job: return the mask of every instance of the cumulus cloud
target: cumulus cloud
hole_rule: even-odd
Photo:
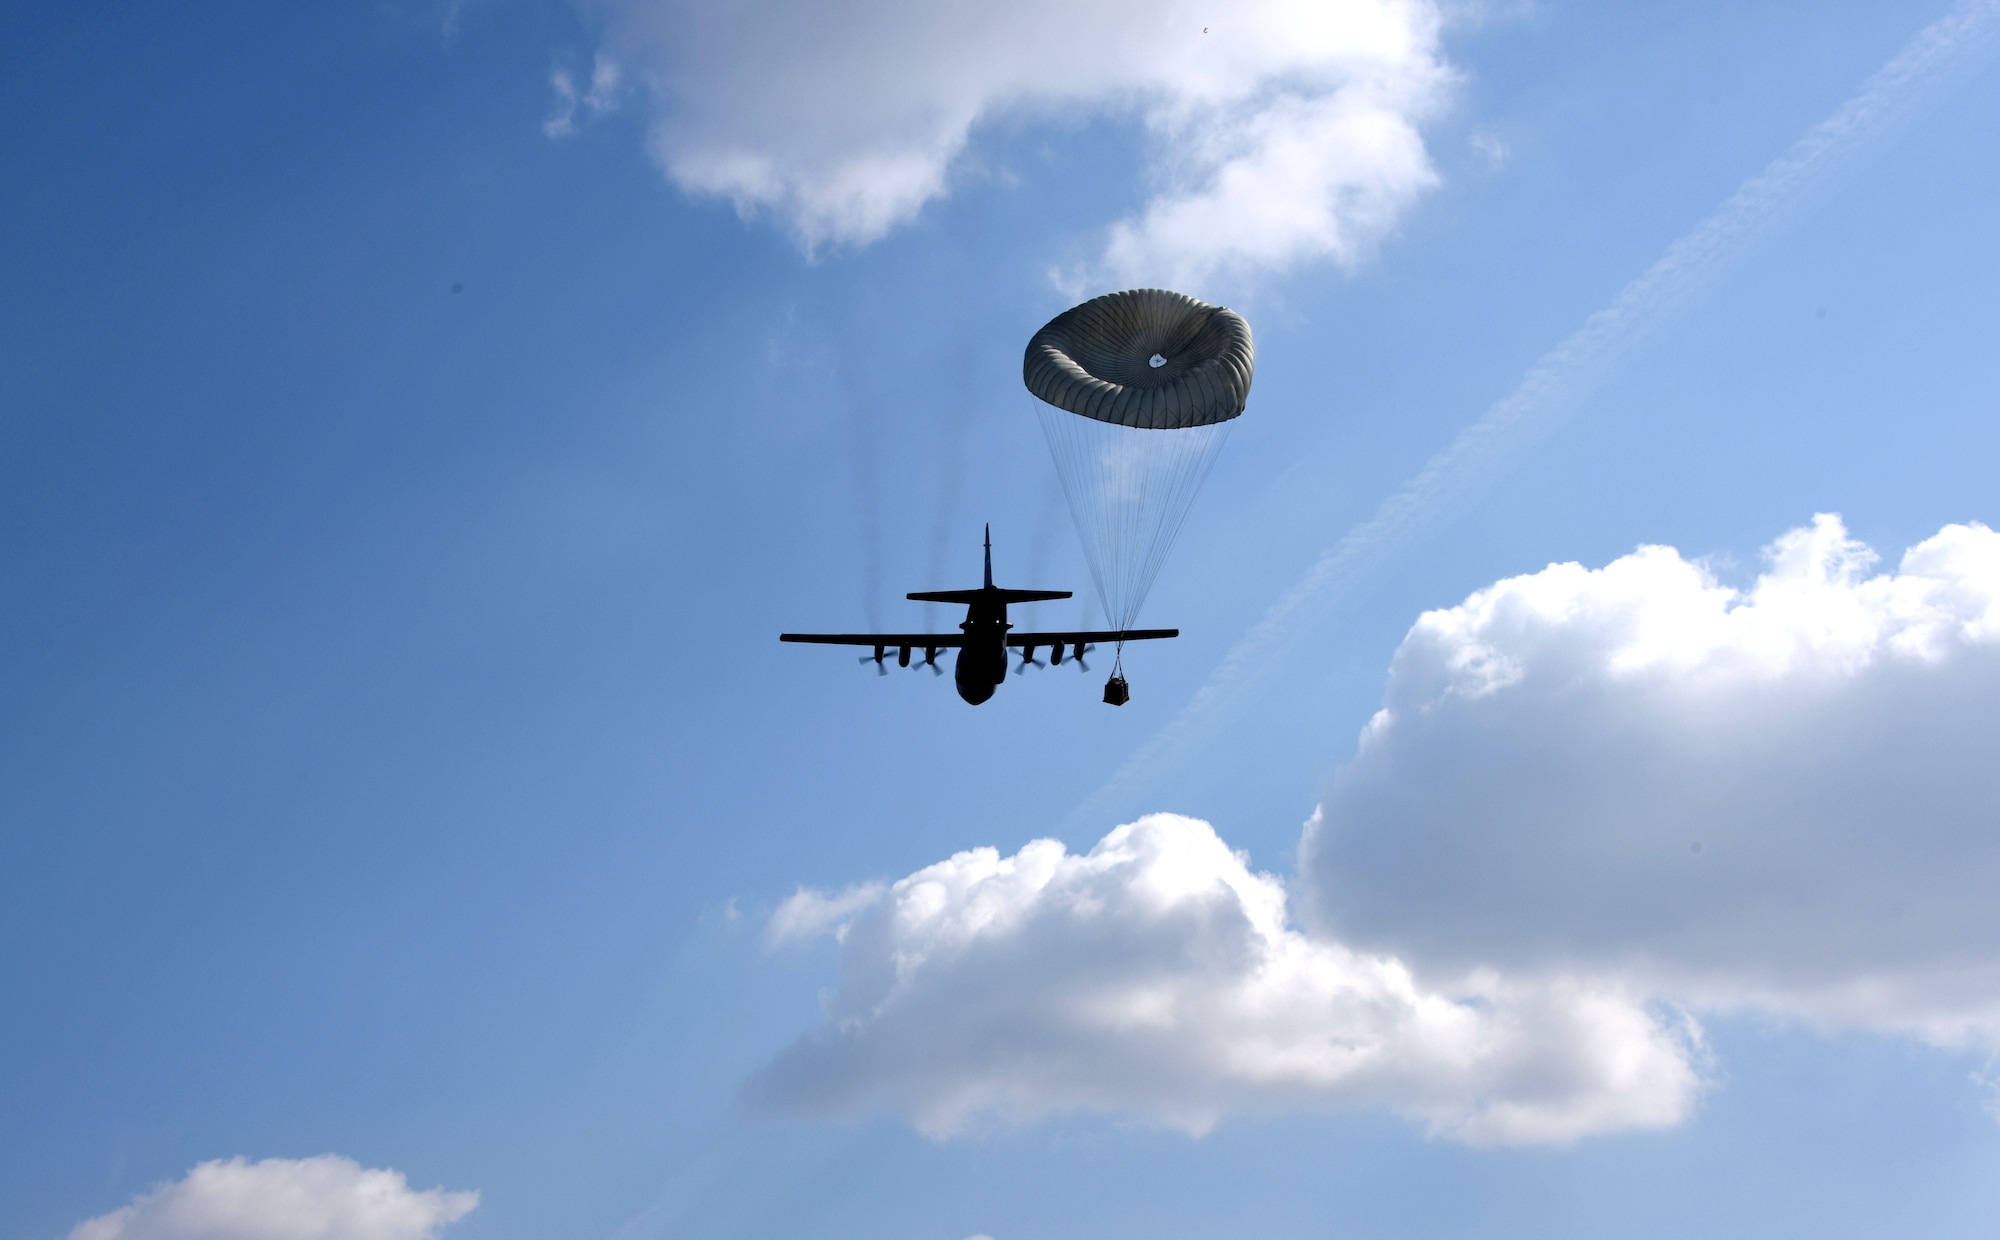
[[[477,1207],[478,1192],[411,1191],[403,1174],[388,1169],[368,1169],[345,1157],[326,1155],[302,1159],[268,1159],[253,1163],[241,1158],[201,1163],[180,1180],[159,1186],[123,1208],[77,1225],[68,1240],[429,1240]]]
[[[1668,547],[1649,546],[1597,570],[1566,563],[1497,584],[1418,621],[1394,658],[1385,703],[1334,784],[1300,851],[1313,928],[1371,950],[1394,951],[1427,978],[1477,968],[1621,979],[1636,991],[1696,1005],[1760,1005],[1829,1025],[1915,1032],[1940,1041],[2000,1041],[2000,533],[1979,525],[1951,525],[1907,551],[1895,572],[1874,572],[1875,553],[1849,537],[1838,516],[1823,515],[1768,547],[1766,572],[1740,592]]]
[[[999,118],[1136,118],[1152,142],[1154,193],[1147,205],[1110,228],[1100,259],[1076,277],[1203,287],[1208,281],[1319,260],[1353,263],[1436,178],[1419,127],[1441,107],[1453,76],[1439,53],[1440,14],[1431,0],[1249,0],[1220,8],[1183,0],[1042,0],[1000,6],[965,0],[890,0],[840,6],[793,0],[717,5],[687,0],[606,0],[607,54],[646,80],[657,107],[649,145],[668,176],[689,193],[727,198],[744,214],[769,213],[806,248],[873,242],[945,193],[976,125]]]
[[[838,1113],[879,1106],[898,1110],[929,1134],[946,1137],[985,1122],[1024,1123],[1067,1112],[1099,1112],[1199,1133],[1230,1114],[1380,1107],[1415,1118],[1436,1133],[1476,1144],[1562,1142],[1599,1131],[1675,1124],[1700,1091],[1700,1030],[1676,1014],[1649,1009],[1620,988],[1551,977],[1520,985],[1485,972],[1443,989],[1421,987],[1397,960],[1306,937],[1290,923],[1284,886],[1229,850],[1206,823],[1163,813],[1117,828],[1083,856],[1041,839],[1004,858],[991,847],[963,852],[891,884],[815,900],[813,914],[842,906],[839,991],[828,1000],[824,1025],[783,1053],[752,1084],[761,1100],[792,1113]]]

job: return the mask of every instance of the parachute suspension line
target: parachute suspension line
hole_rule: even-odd
[[[1226,440],[1232,422],[1159,430],[1127,427],[1072,415],[1036,399],[1035,403],[1106,619],[1116,630],[1131,628],[1186,520],[1195,497]]]
[[[1106,620],[1121,633],[1131,628],[1235,420],[1245,409],[1255,365],[1249,327],[1237,313],[1171,291],[1139,288],[1094,298],[1053,318],[1030,339],[1023,358],[1023,383],[1032,395]],[[1110,706],[1131,700],[1122,673],[1122,639],[1102,699]]]

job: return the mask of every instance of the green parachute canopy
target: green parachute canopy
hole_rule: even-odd
[[[1131,628],[1234,421],[1244,411],[1255,368],[1250,328],[1235,312],[1168,290],[1142,289],[1104,295],[1065,311],[1034,334],[1024,355],[1023,380],[1032,394],[1106,619],[1117,629]]]
[[[1166,289],[1140,289],[1100,296],[1066,311],[1041,328],[1029,342],[1024,360],[1024,383],[1036,397],[1069,413],[1128,427],[1159,430],[1182,429],[1226,421],[1242,414],[1254,374],[1254,353],[1249,325],[1236,313]]]

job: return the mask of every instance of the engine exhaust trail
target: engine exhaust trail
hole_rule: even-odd
[[[933,502],[926,580],[942,581],[953,559],[952,553],[962,532],[959,528],[969,468],[968,449],[974,412],[971,401],[961,401],[944,423],[937,445],[938,461],[933,474],[938,480]],[[936,624],[935,604],[925,603],[923,624],[928,628]]]

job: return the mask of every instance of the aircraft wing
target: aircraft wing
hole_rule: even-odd
[[[944,634],[801,634],[785,633],[778,639],[787,642],[877,647],[888,649],[907,647],[924,650],[954,648],[965,645],[967,639],[964,633]]]
[[[1129,641],[1174,638],[1179,636],[1179,629],[1147,629],[1143,630],[1009,633],[1004,640],[1007,647],[1037,647],[1070,646],[1079,644],[1115,643]]]

